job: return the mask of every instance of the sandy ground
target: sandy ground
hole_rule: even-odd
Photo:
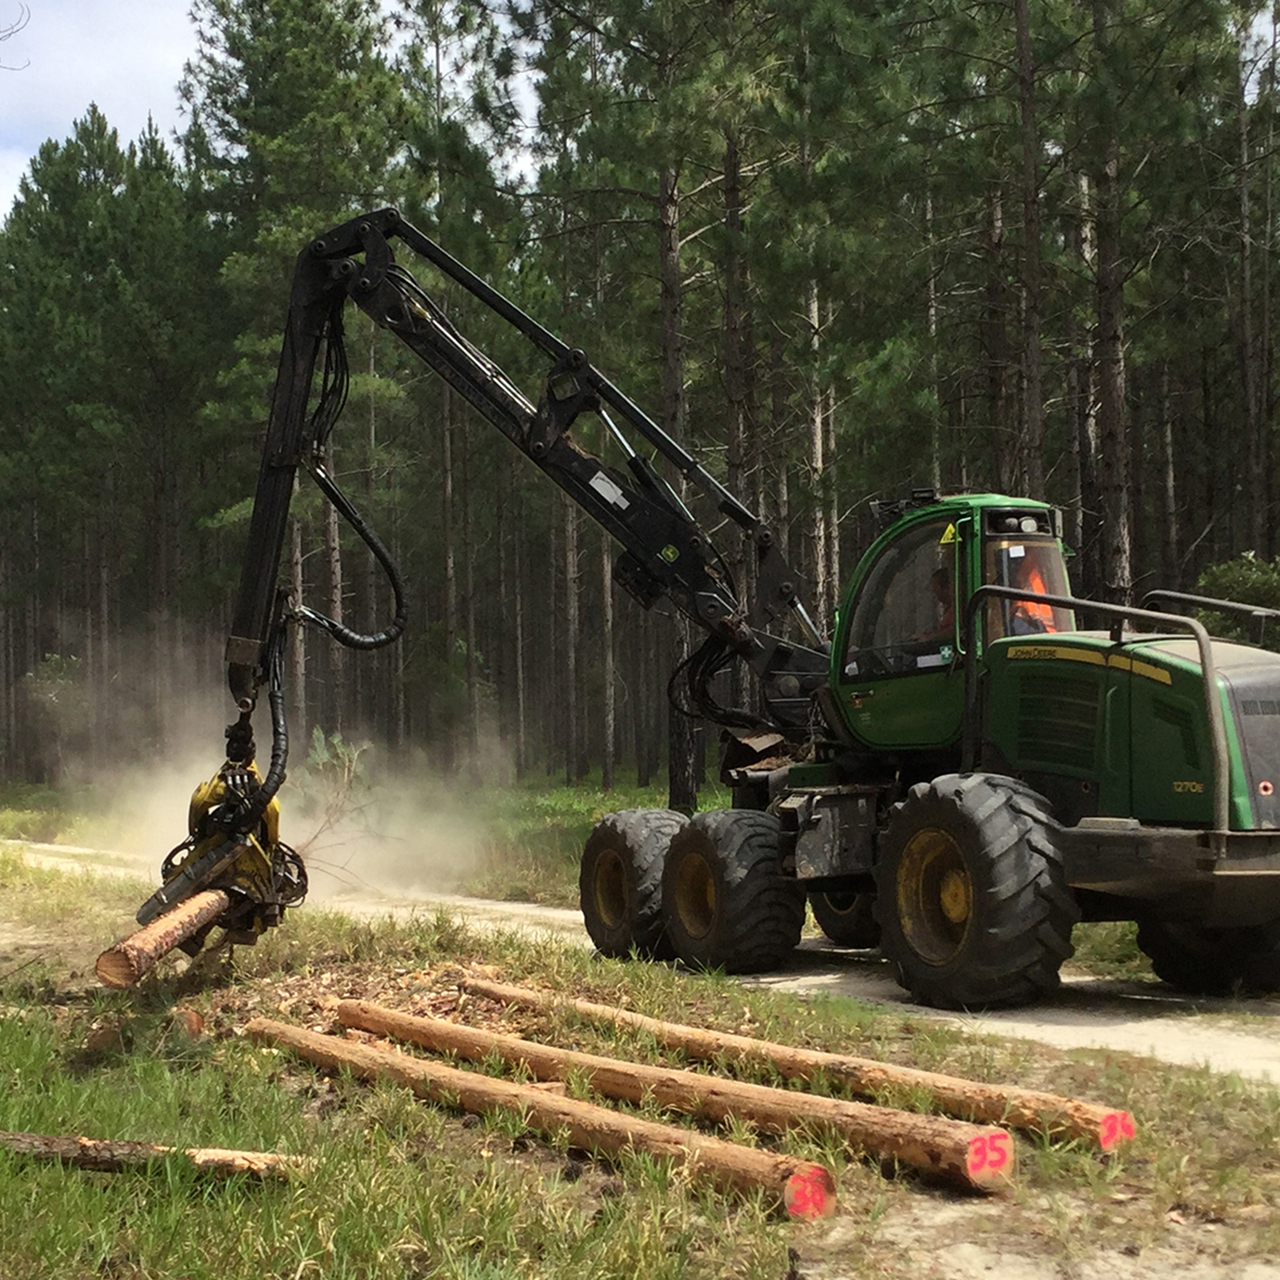
[[[962,1026],[968,1030],[1036,1040],[1062,1049],[1099,1048],[1147,1055],[1184,1066],[1202,1066],[1280,1085],[1280,1000],[1239,1001],[1186,998],[1155,982],[1123,982],[1096,978],[1065,968],[1063,988],[1055,998],[1029,1008],[974,1015],[954,1015],[920,1009],[897,987],[886,964],[875,954],[842,951],[819,939],[806,939],[785,971],[743,981],[813,996],[849,997]],[[360,887],[313,868],[311,901],[358,917],[405,916],[447,908],[477,925],[520,930],[589,945],[578,911],[425,892],[396,898],[371,887]],[[90,869],[155,878],[156,867],[122,855],[71,846],[6,844],[25,849],[30,860],[61,869]]]

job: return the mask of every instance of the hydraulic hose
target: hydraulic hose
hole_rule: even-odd
[[[246,835],[261,820],[268,806],[285,781],[289,744],[283,684],[284,651],[287,628],[282,621],[275,629],[269,642],[268,661],[268,694],[272,731],[272,740],[270,765],[261,785],[235,818],[235,828]]]
[[[323,630],[345,647],[358,650],[374,650],[393,643],[403,634],[407,620],[407,606],[404,580],[397,566],[377,534],[345,496],[321,463],[309,459],[305,464],[319,488],[366,545],[383,569],[392,588],[395,610],[393,619],[383,630],[369,634],[358,633],[332,618],[300,604],[295,611],[297,617]]]

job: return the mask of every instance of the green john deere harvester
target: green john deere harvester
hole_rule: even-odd
[[[1029,1002],[1055,989],[1076,921],[1137,920],[1139,942],[1160,977],[1185,990],[1212,994],[1280,987],[1280,656],[1257,647],[1211,639],[1201,623],[1179,614],[1080,600],[1070,594],[1057,511],[1044,504],[989,494],[936,499],[926,493],[890,509],[888,527],[863,556],[838,614],[826,680],[813,690],[814,726],[799,750],[781,734],[736,735],[724,763],[736,807],[686,819],[666,811],[634,811],[606,816],[587,844],[582,873],[583,912],[599,948],[619,955],[629,949],[737,972],[780,966],[800,938],[806,894],[822,930],[837,944],[880,948],[903,986],[926,1004],[976,1007]],[[1242,611],[1264,625],[1272,611],[1164,592],[1143,602]],[[1078,630],[1078,615],[1104,629]]]

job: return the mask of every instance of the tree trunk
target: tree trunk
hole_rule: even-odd
[[[1171,589],[1180,589],[1180,558],[1176,471],[1176,457],[1170,396],[1168,363],[1161,362],[1158,407],[1163,470],[1162,509],[1164,532],[1162,555],[1162,586]]]
[[[998,183],[993,181],[987,195],[984,234],[984,254],[986,270],[985,304],[981,323],[983,358],[986,380],[987,412],[992,434],[992,451],[998,484],[1002,492],[1016,494],[1021,490],[1023,469],[1017,446],[1017,433],[1012,430],[1008,381],[1009,363],[1007,326],[1008,322],[1008,290],[1005,278],[1004,245],[1003,196]]]
[[[724,170],[723,197],[725,240],[722,355],[724,370],[727,489],[739,497],[745,496],[745,455],[747,447],[747,357],[745,333],[745,266],[742,255],[742,185],[741,162],[736,131],[728,128],[724,136]],[[750,535],[734,524],[728,528],[727,560],[742,603],[752,598],[751,571],[755,564]],[[747,697],[744,663],[734,662],[730,669],[730,705],[744,707]]]
[[[525,614],[526,587],[523,570],[525,561],[522,538],[517,537],[514,542],[514,661],[516,729],[515,736],[516,777],[523,777],[528,768],[527,731],[527,696],[526,673]],[[517,499],[516,525],[521,532],[525,529],[523,495]]]
[[[705,1074],[626,1061],[552,1047],[438,1019],[413,1016],[358,1000],[343,1000],[336,1012],[343,1025],[412,1042],[433,1051],[479,1062],[496,1057],[510,1066],[527,1068],[538,1080],[566,1081],[575,1076],[586,1080],[597,1094],[637,1103],[650,1100],[664,1107],[715,1122],[746,1121],[769,1133],[810,1126],[830,1131],[874,1159],[889,1159],[969,1188],[991,1190],[1010,1181],[1016,1162],[1011,1135],[1005,1130],[791,1090],[744,1083]]]
[[[679,174],[673,167],[663,165],[658,174],[659,260],[662,367],[662,411],[664,431],[679,443],[685,440],[684,348],[680,235]],[[693,720],[672,708],[668,723],[668,807],[679,812],[693,813],[697,806],[696,764]],[[675,666],[683,662],[691,650],[691,626],[681,614],[676,624]],[[676,483],[682,498],[685,487],[682,479]]]
[[[1027,0],[1014,0],[1022,151],[1023,239],[1022,286],[1023,290],[1022,327],[1023,415],[1019,453],[1023,458],[1026,496],[1044,499],[1045,489],[1041,331],[1041,236],[1038,128],[1035,113],[1035,66],[1033,61]]]
[[[296,622],[291,627],[290,643],[291,687],[291,731],[295,740],[305,743],[308,739],[307,673],[306,628]],[[293,514],[290,518],[290,577],[295,601],[303,602],[305,586],[302,529],[300,516]],[[295,478],[295,496],[298,485]]]
[[[1237,323],[1241,388],[1244,409],[1245,479],[1247,503],[1247,538],[1250,550],[1265,556],[1267,541],[1266,520],[1267,454],[1258,392],[1259,378],[1253,314],[1253,255],[1251,218],[1249,110],[1247,81],[1250,28],[1248,23],[1237,20],[1237,93],[1239,246],[1239,290]]]
[[[616,699],[615,694],[616,677],[614,625],[614,608],[612,578],[612,545],[609,535],[601,529],[599,536],[601,580],[601,619],[603,663],[602,790],[611,791],[615,782]]]
[[[463,487],[461,496],[465,609],[465,649],[464,676],[466,687],[467,725],[465,735],[468,774],[473,782],[478,783],[479,749],[481,726],[481,683],[478,663],[475,565],[476,551],[472,519],[473,499],[471,488],[471,450],[464,450],[461,472]]]
[[[1098,441],[1094,367],[1091,357],[1090,340],[1073,315],[1068,316],[1067,398],[1074,493],[1070,508],[1069,537],[1081,559],[1075,590],[1090,597],[1100,593],[1100,504],[1097,475]],[[1088,176],[1080,173],[1077,180],[1078,202],[1074,214],[1069,214],[1064,232],[1068,250],[1078,262],[1084,275],[1096,276],[1097,262],[1092,219],[1092,198]]]
[[[44,1135],[0,1130],[0,1147],[17,1155],[43,1161],[50,1161],[97,1172],[118,1172],[131,1167],[148,1165],[159,1160],[177,1157],[189,1163],[199,1171],[218,1175],[284,1176],[308,1167],[307,1160],[271,1153],[208,1148],[181,1149],[144,1142]]]
[[[813,595],[818,629],[829,630],[829,565],[826,487],[826,453],[825,400],[819,367],[822,328],[819,290],[817,280],[810,280],[806,290],[806,334],[810,365],[806,401],[808,424],[808,465],[812,506],[811,541],[811,559],[813,578]]]
[[[695,1131],[648,1121],[568,1097],[557,1097],[534,1085],[523,1085],[304,1030],[259,1017],[251,1020],[244,1029],[250,1038],[287,1048],[314,1063],[333,1070],[347,1069],[360,1078],[392,1081],[429,1100],[478,1114],[499,1110],[515,1112],[525,1125],[549,1135],[567,1134],[571,1145],[610,1156],[634,1149],[667,1159],[725,1188],[749,1194],[763,1191],[784,1203],[793,1217],[823,1217],[834,1209],[834,1184],[829,1173],[816,1165],[703,1135]]]
[[[456,668],[458,635],[458,588],[456,566],[455,487],[453,451],[452,391],[447,383],[441,386],[442,490],[442,518],[444,549],[445,625],[445,650],[446,678],[451,679]],[[442,738],[445,772],[450,775],[456,770],[459,727],[452,722],[444,726]]]
[[[565,626],[564,661],[565,678],[564,695],[566,721],[565,750],[565,782],[572,787],[582,781],[582,755],[581,700],[579,661],[580,600],[581,585],[578,558],[579,510],[573,500],[566,496],[561,499],[564,523]]]
[[[338,623],[344,622],[344,589],[340,534],[340,523],[338,511],[332,503],[326,503],[325,544],[329,594],[327,610],[329,616]],[[327,732],[342,733],[344,726],[346,650],[336,642],[328,645],[330,682]],[[325,462],[330,474],[336,476],[332,449],[329,445]]]
[[[918,1090],[936,1107],[969,1120],[1096,1142],[1104,1151],[1135,1136],[1130,1113],[1062,1096],[1009,1086],[993,1085],[846,1055],[793,1047],[757,1039],[661,1021],[622,1009],[577,1000],[561,1001],[550,993],[468,978],[459,985],[466,992],[502,1003],[549,1011],[567,1007],[582,1017],[643,1031],[667,1047],[680,1050],[690,1057],[707,1061],[739,1059],[773,1066],[785,1079],[806,1081],[824,1072],[862,1095],[873,1096],[891,1087]]]
[[[1108,129],[1096,182],[1097,282],[1097,324],[1093,361],[1097,376],[1099,467],[1102,510],[1102,585],[1105,598],[1118,603],[1128,603],[1132,587],[1130,485],[1130,446],[1125,406],[1124,297],[1121,233],[1120,147],[1114,132]]]

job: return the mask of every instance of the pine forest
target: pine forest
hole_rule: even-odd
[[[1126,603],[1155,585],[1188,590],[1216,582],[1280,605],[1275,282],[1280,276],[1276,17],[1252,0],[504,0],[193,0],[199,50],[184,69],[180,133],[126,138],[89,102],[70,136],[42,144],[0,229],[0,780],[58,783],[74,768],[162,756],[193,728],[214,744],[227,717],[223,657],[296,255],[314,236],[362,211],[392,206],[600,368],[779,534],[822,629],[877,526],[871,504],[927,487],[1045,498],[1062,507],[1076,593]],[[597,527],[395,340],[352,311],[346,324],[352,386],[328,464],[405,569],[412,613],[405,641],[373,654],[349,653],[300,628],[287,657],[292,731],[380,743],[390,758],[452,776],[659,779],[677,750],[714,773],[715,731],[669,713],[665,682],[688,637],[662,602],[647,612],[608,582],[615,550]],[[389,590],[363,548],[305,483],[296,494],[282,572],[306,602],[367,631],[386,620]],[[536,394],[547,367],[499,318],[427,276],[418,278],[473,340]],[[698,511],[710,535],[741,555],[721,516]]]

